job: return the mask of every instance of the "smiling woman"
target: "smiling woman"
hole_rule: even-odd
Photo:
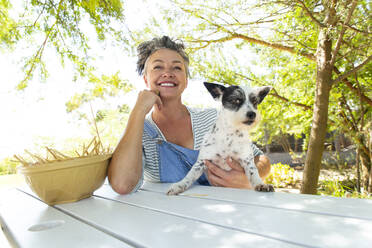
[[[145,64],[145,69],[144,80],[146,84],[147,88],[155,92],[159,92],[161,97],[164,98],[175,97],[177,101],[181,100],[179,96],[183,93],[187,85],[187,80],[186,67],[181,56],[175,51],[168,49],[161,49],[152,54],[148,59]]]
[[[139,94],[135,105],[130,115],[125,132],[114,152],[108,171],[108,178],[113,189],[120,194],[130,193],[140,187],[144,179],[156,182],[176,182],[182,179],[188,172],[197,159],[204,134],[212,127],[216,120],[217,113],[216,109],[193,109],[186,106],[182,103],[182,95],[188,84],[188,72],[189,60],[182,43],[165,36],[139,44],[138,51],[137,71],[143,78],[147,89],[142,90]],[[225,166],[229,166],[233,169],[222,173],[217,170],[208,170],[207,174],[200,177],[197,183],[205,185],[211,184],[217,186],[248,188],[250,184],[243,170],[239,164],[232,162]],[[253,147],[259,171],[261,164],[265,169],[270,168],[270,163],[257,148]],[[210,162],[209,167],[217,166]]]

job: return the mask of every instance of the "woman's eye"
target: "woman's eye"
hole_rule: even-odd
[[[162,68],[159,64],[158,66],[154,66],[153,69],[161,69]]]
[[[182,70],[182,68],[177,66],[173,68],[176,70]]]

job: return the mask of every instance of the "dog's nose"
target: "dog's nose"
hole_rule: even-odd
[[[247,118],[251,120],[255,119],[256,115],[256,113],[252,111],[248,111],[250,112],[247,112],[246,117],[247,115]]]

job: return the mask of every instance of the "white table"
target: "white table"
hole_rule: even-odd
[[[181,196],[170,196],[164,195],[170,184],[160,184],[146,183],[138,192],[128,195],[118,195],[106,184],[96,191],[94,196],[74,203],[62,204],[51,207],[39,200],[28,188],[8,190],[0,193],[0,223],[11,244],[16,247],[127,247],[169,247],[173,248],[220,247],[232,248],[237,247],[356,247],[372,247],[372,200],[351,199],[281,193],[261,193],[252,191],[202,186],[194,186]]]

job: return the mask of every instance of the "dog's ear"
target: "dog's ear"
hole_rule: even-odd
[[[272,88],[271,86],[264,86],[262,87],[258,87],[257,90],[257,94],[259,102],[257,103],[261,103],[263,100],[265,98]]]
[[[222,95],[226,88],[225,86],[213,83],[205,82],[204,83],[204,84],[207,89],[215,100],[218,100]]]

